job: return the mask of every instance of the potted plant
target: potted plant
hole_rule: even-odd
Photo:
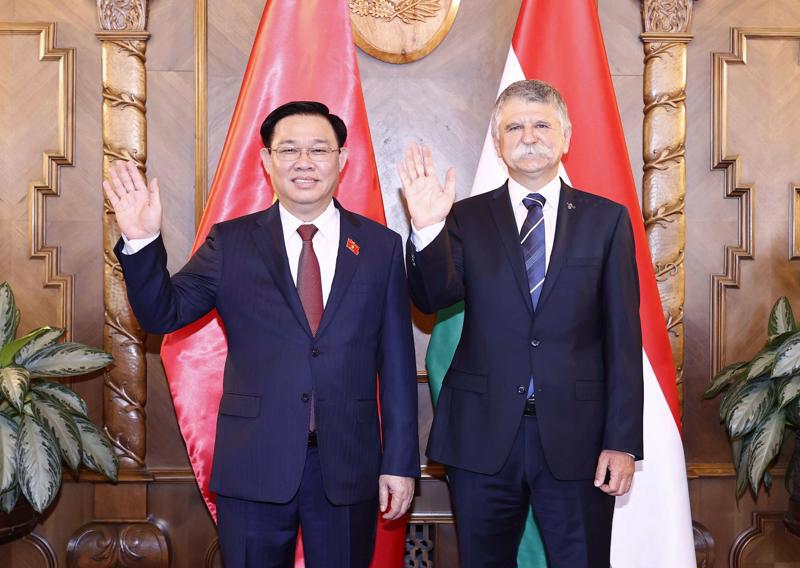
[[[60,378],[82,375],[104,368],[112,362],[111,356],[103,351],[78,343],[58,342],[65,330],[49,327],[39,328],[16,339],[19,315],[10,286],[4,282],[0,286],[0,512],[0,541],[11,540],[32,529],[38,516],[50,505],[60,489],[62,478],[62,459],[76,474],[82,465],[116,481],[119,467],[118,461],[108,436],[88,419],[86,402],[74,391],[58,382]]]
[[[774,305],[769,318],[766,344],[751,360],[738,362],[727,366],[717,374],[703,396],[708,399],[724,392],[720,405],[720,420],[725,426],[732,446],[733,462],[737,473],[736,490],[737,499],[741,497],[749,485],[754,495],[758,494],[762,481],[769,490],[772,480],[766,468],[778,457],[788,432],[800,429],[800,332],[787,297],[780,297]],[[785,479],[788,490],[800,467],[800,432],[796,432],[795,443]]]

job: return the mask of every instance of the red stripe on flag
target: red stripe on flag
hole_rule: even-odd
[[[526,78],[544,80],[558,89],[566,100],[573,129],[571,147],[563,163],[575,187],[601,195],[624,205],[628,208],[633,225],[641,294],[640,316],[642,321],[643,346],[679,429],[681,425],[674,366],[663,313],[644,226],[608,64],[595,0],[523,0],[512,45]]]
[[[259,151],[262,147],[259,132],[261,122],[272,109],[291,100],[316,100],[324,103],[347,124],[349,159],[336,194],[344,207],[384,224],[385,217],[346,2],[342,0],[304,0],[300,2],[274,1],[267,1],[256,35],[209,197],[192,251],[201,246],[214,223],[262,210],[272,204],[273,192],[260,160]],[[227,351],[226,341],[221,323],[214,312],[201,320],[165,337],[161,352],[180,427],[201,492],[212,515],[216,517],[214,499],[208,490],[224,364]],[[405,545],[405,522],[384,523],[379,523],[373,567],[395,568],[401,564]],[[300,546],[297,566],[303,566]]]

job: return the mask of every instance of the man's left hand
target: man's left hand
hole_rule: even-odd
[[[625,495],[630,489],[635,468],[633,456],[627,453],[613,450],[603,450],[599,456],[594,483],[594,485],[604,492],[615,497]],[[610,472],[610,478],[607,484],[605,481],[607,472]]]
[[[380,510],[383,514],[382,517],[386,520],[394,520],[400,518],[408,511],[414,496],[414,478],[389,475],[384,474],[379,476],[379,498]],[[391,494],[391,508],[389,508],[389,498]]]

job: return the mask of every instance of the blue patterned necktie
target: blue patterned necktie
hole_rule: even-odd
[[[535,312],[540,297],[546,271],[546,255],[545,225],[543,215],[543,208],[546,201],[544,197],[537,193],[530,193],[523,199],[523,203],[528,209],[528,213],[520,231],[520,240],[523,250],[532,306]],[[527,393],[529,399],[534,393],[534,382],[532,376]]]

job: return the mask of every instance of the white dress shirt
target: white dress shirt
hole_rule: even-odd
[[[339,245],[340,229],[340,214],[332,200],[325,211],[313,221],[305,222],[292,215],[279,202],[279,211],[283,232],[284,242],[292,278],[296,287],[299,258],[302,247],[302,239],[297,231],[298,226],[305,224],[314,224],[318,230],[312,239],[314,250],[319,262],[324,306],[327,302],[334,277]],[[128,240],[123,234],[124,245],[122,250],[122,254],[134,254],[155,240],[159,235],[148,238]]]
[[[545,198],[545,204],[543,208],[543,219],[545,230],[545,272],[548,267],[553,246],[561,185],[561,178],[557,175],[537,192]],[[510,200],[516,223],[517,234],[519,234],[525,219],[528,213],[528,209],[523,202],[524,198],[532,192],[514,180],[509,178],[508,183]],[[412,222],[412,231],[411,235],[412,243],[417,251],[420,251],[433,241],[446,224],[442,221],[417,231]]]

